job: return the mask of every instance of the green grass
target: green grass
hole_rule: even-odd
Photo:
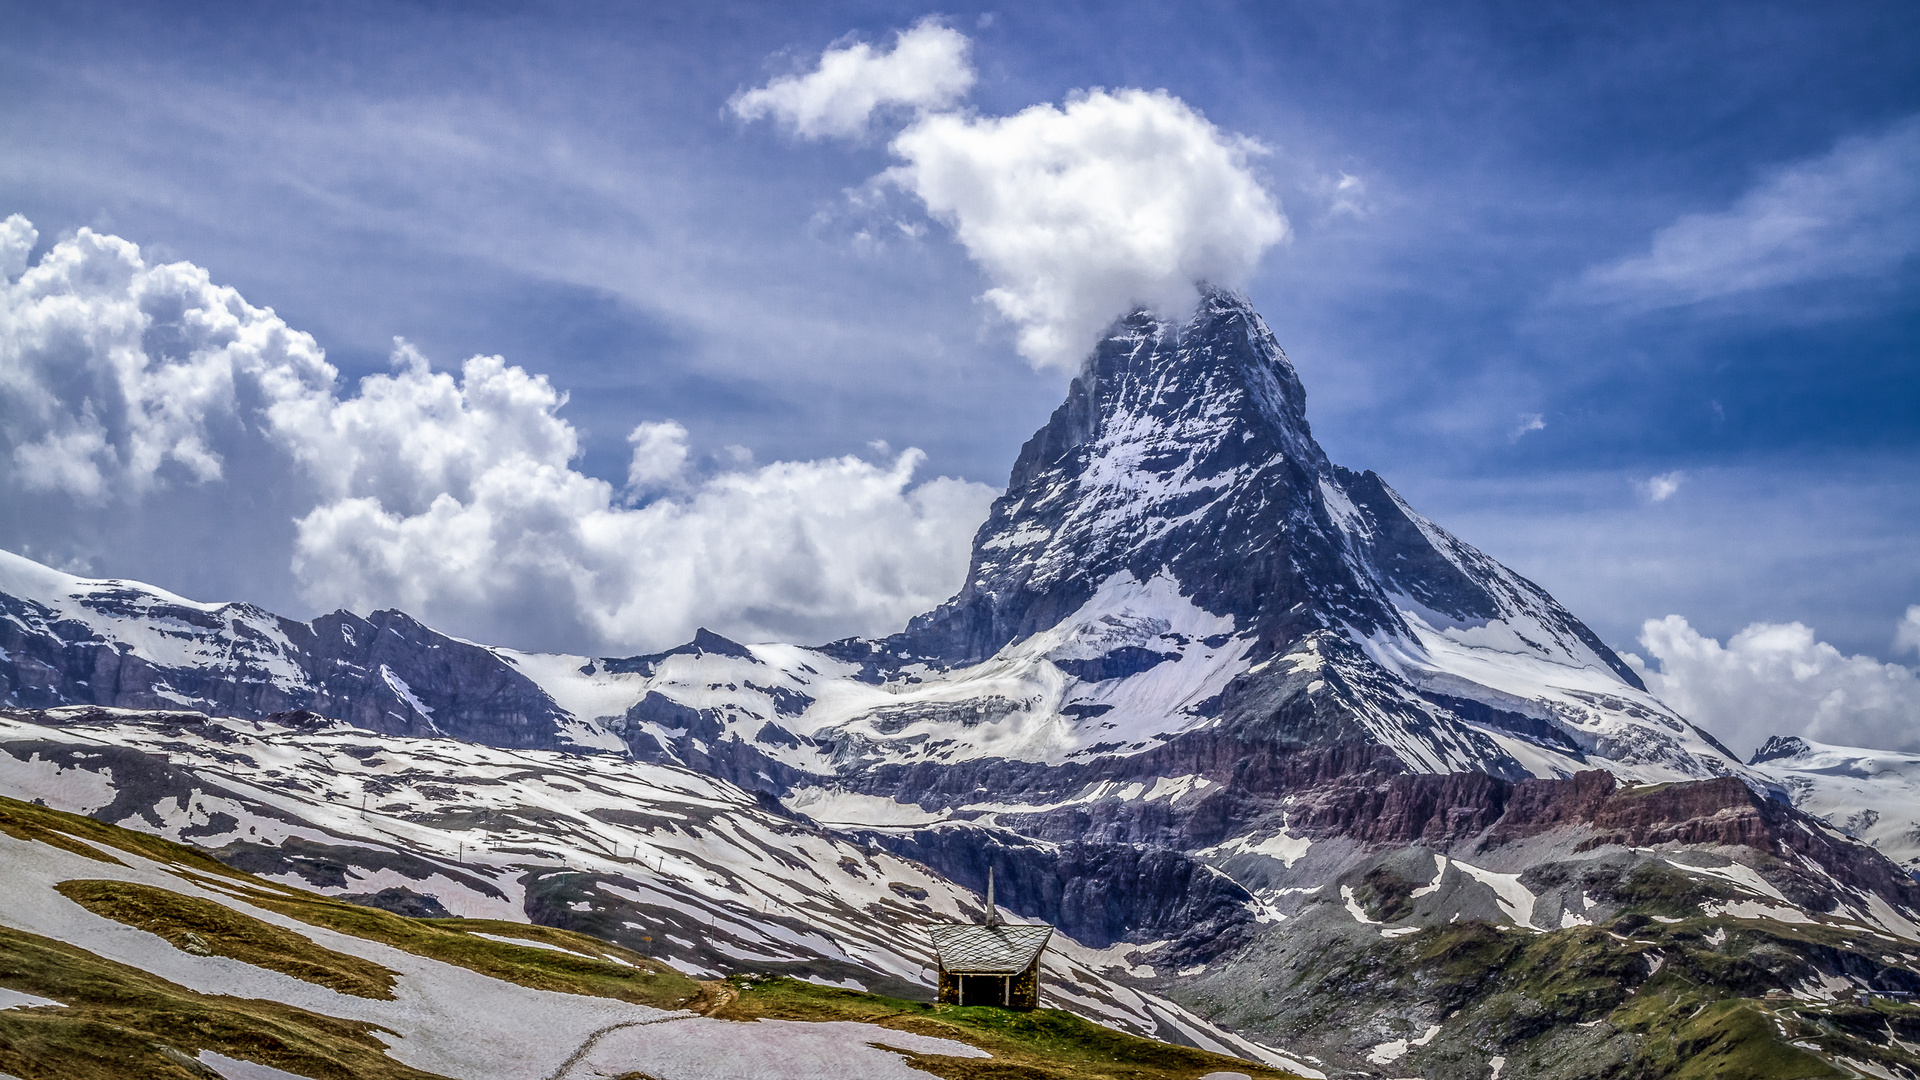
[[[0,1011],[0,1070],[31,1080],[104,1080],[197,1077],[187,1059],[206,1049],[322,1080],[430,1080],[385,1056],[375,1028],[264,1001],[203,995],[65,943],[0,929],[0,985],[53,998],[70,1007]],[[487,920],[417,920],[262,881],[224,866],[195,848],[0,796],[0,831],[63,848],[102,862],[120,862],[102,848],[156,860],[186,880],[240,895],[245,903],[317,926],[463,967],[530,988],[600,996],[668,1009],[720,1000],[719,986],[703,985],[656,961],[600,939],[556,928]],[[1189,1080],[1219,1070],[1264,1079],[1291,1075],[1250,1062],[1128,1035],[1061,1011],[947,1007],[825,987],[786,978],[738,978],[727,985],[738,997],[711,1014],[733,1020],[861,1021],[963,1042],[994,1055],[990,1060],[910,1054],[915,1067],[952,1080]],[[390,997],[393,973],[384,967],[321,947],[291,932],[208,901],[141,884],[76,879],[59,885],[61,892],[99,914],[155,933],[180,947],[195,933],[211,952],[366,996]],[[556,946],[565,952],[488,940],[474,931]]]
[[[951,1080],[1068,1080],[1189,1080],[1216,1071],[1240,1072],[1256,1078],[1281,1078],[1293,1075],[1247,1061],[1125,1034],[1060,1010],[1040,1009],[1024,1012],[993,1008],[937,1005],[827,987],[788,978],[737,977],[728,981],[739,998],[711,1015],[728,1019],[844,1020],[866,1022],[918,1034],[955,1040],[989,1052],[991,1059],[909,1054],[913,1066]]]
[[[322,928],[390,945],[403,951],[450,963],[529,988],[605,997],[663,1008],[676,1008],[699,994],[698,983],[664,964],[611,943],[566,930],[493,920],[418,920],[263,881],[223,865],[201,850],[79,816],[0,796],[0,830],[22,839],[37,840],[105,862],[120,862],[92,845],[115,849],[170,865],[183,879],[237,893],[248,903]],[[542,942],[571,952],[500,943],[477,937],[470,930]]]
[[[395,973],[377,963],[324,948],[307,938],[209,900],[191,897],[147,885],[120,881],[70,880],[55,886],[61,894],[95,914],[156,934],[180,950],[226,957],[282,973],[344,993],[367,998],[391,1000]]]
[[[273,1002],[197,993],[138,969],[102,958],[81,948],[36,935],[0,927],[0,985],[58,1000],[67,1007],[0,1010],[0,1070],[30,1080],[201,1080],[205,1078],[164,1053],[167,1048],[191,1058],[206,1049],[321,1080],[434,1080],[433,1075],[403,1066],[387,1056],[376,1026],[337,1019]]]
[[[1689,918],[1667,924],[1632,914],[1607,927],[1579,927],[1535,935],[1471,922],[1428,929],[1393,946],[1393,966],[1438,995],[1454,1026],[1468,1025],[1485,1044],[1523,1067],[1529,1059],[1553,1064],[1553,1040],[1576,1025],[1603,1024],[1632,1038],[1625,1072],[1594,1072],[1646,1080],[1803,1080],[1854,1075],[1826,1063],[1822,1054],[1920,1071],[1920,1058],[1889,1036],[1920,1031],[1920,1007],[1881,1001],[1868,1006],[1763,997],[1770,990],[1802,985],[1818,976],[1812,958],[1866,972],[1886,946],[1854,943],[1860,935],[1837,927],[1706,917],[1695,908]],[[1663,875],[1649,875],[1638,882],[1656,904],[1672,895]],[[1708,932],[1725,932],[1715,945]],[[1648,975],[1654,957],[1662,962]]]

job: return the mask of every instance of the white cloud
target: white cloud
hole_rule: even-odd
[[[31,250],[38,238],[38,232],[24,216],[13,213],[0,223],[0,280],[10,280],[21,275],[27,268]]]
[[[335,373],[311,337],[288,328],[270,309],[252,307],[232,289],[212,286],[206,271],[186,263],[148,266],[129,242],[82,229],[0,290],[0,423],[15,481],[27,490],[61,492],[96,503],[119,493],[145,491],[170,476],[199,485],[221,478],[225,460],[215,445],[239,436],[249,424],[239,405],[245,399],[292,405],[329,395]],[[17,215],[7,221],[7,258],[23,253],[35,231]]]
[[[946,477],[914,484],[920,451],[906,450],[880,466],[852,457],[754,466],[743,448],[727,473],[692,476],[687,430],[673,421],[640,424],[633,431],[627,493],[654,500],[631,508],[612,483],[576,471],[579,434],[559,413],[566,397],[545,379],[495,357],[473,357],[455,374],[436,370],[405,342],[394,351],[392,372],[366,378],[346,397],[317,343],[186,263],[147,268],[133,244],[83,231],[0,291],[0,424],[14,485],[103,502],[171,497],[172,485],[218,486],[225,461],[274,462],[269,482],[308,493],[296,523],[292,566],[308,599],[320,606],[399,607],[447,630],[483,640],[612,651],[652,649],[684,641],[699,624],[736,636],[812,639],[888,631],[949,596],[965,574],[972,532],[985,515],[992,489]]]
[[[910,192],[953,233],[992,283],[983,298],[1017,328],[1017,349],[1037,366],[1075,367],[1113,320],[1138,305],[1181,316],[1197,301],[1199,284],[1239,288],[1267,249],[1289,237],[1289,223],[1247,164],[1262,148],[1253,140],[1223,133],[1185,102],[1164,91],[1094,89],[1071,97],[1063,108],[1041,103],[1007,117],[983,117],[954,109],[973,84],[965,35],[927,19],[898,35],[893,51],[881,55],[864,43],[825,51],[815,72],[778,80],[735,97],[731,107],[743,118],[777,117],[805,137],[860,134],[877,108],[890,104],[912,105],[919,113],[889,144],[903,163],[874,179]],[[1365,216],[1365,184],[1343,173],[1329,185],[1330,212]],[[869,228],[854,235],[855,246],[874,250],[886,233]],[[872,202],[872,187],[851,194],[856,206]],[[915,225],[895,222],[912,239]]]
[[[1362,178],[1342,171],[1337,177],[1329,176],[1321,178],[1317,186],[1317,193],[1326,203],[1325,217],[1330,220],[1342,216],[1364,221],[1373,215],[1374,208],[1368,197],[1366,183]]]
[[[1018,350],[1037,365],[1074,366],[1095,343],[1103,329],[1135,303],[1182,314],[1197,299],[1196,283],[1241,286],[1265,250],[1288,237],[1288,222],[1246,164],[1258,148],[1252,141],[1223,133],[1181,100],[1163,91],[1089,91],[1060,108],[1042,103],[1009,117],[978,117],[954,113],[925,115],[896,136],[890,149],[904,161],[883,177],[918,196],[933,216],[946,223],[993,283],[984,298],[1018,328]]]
[[[894,106],[943,110],[964,98],[976,79],[968,59],[969,39],[929,17],[907,31],[897,32],[893,48],[883,53],[863,42],[826,50],[812,73],[774,79],[769,85],[740,93],[729,103],[734,112],[745,120],[773,117],[806,138],[862,135],[876,110]]]
[[[1662,502],[1676,494],[1686,478],[1684,472],[1676,470],[1649,478],[1641,487],[1651,502]]]
[[[1538,413],[1524,413],[1519,416],[1517,424],[1510,434],[1510,441],[1517,441],[1526,434],[1535,431],[1544,430],[1547,426],[1543,415]]]
[[[678,486],[683,480],[691,454],[688,429],[674,421],[638,424],[629,434],[628,441],[633,447],[628,473],[628,488],[631,493],[638,495]]]
[[[1846,138],[1826,155],[1786,166],[1766,176],[1725,210],[1685,215],[1654,234],[1648,252],[1587,271],[1580,290],[1587,298],[1646,309],[1676,306],[1810,281],[1886,274],[1920,251],[1920,119],[1906,119],[1881,136]]]
[[[1673,615],[1644,623],[1639,641],[1660,667],[1652,669],[1637,657],[1629,658],[1658,697],[1744,754],[1772,735],[1800,735],[1825,743],[1920,751],[1920,677],[1911,669],[1860,655],[1846,656],[1801,624],[1754,623],[1734,635],[1724,646],[1694,630],[1682,616]]]
[[[1897,626],[1894,641],[1895,652],[1903,653],[1909,651],[1920,652],[1920,605],[1913,605],[1908,607],[1903,618]]]
[[[660,499],[636,510],[617,506],[612,485],[570,470],[524,459],[500,463],[460,497],[446,492],[418,514],[393,513],[373,498],[350,498],[322,505],[300,521],[296,569],[311,592],[363,608],[392,603],[442,625],[467,625],[501,611],[562,611],[611,648],[640,650],[686,640],[699,624],[744,638],[818,640],[859,629],[874,632],[895,627],[950,595],[965,571],[971,536],[994,493],[983,486],[945,478],[912,485],[920,454],[909,450],[884,467],[851,457],[809,462],[782,462],[712,478],[682,497]]]

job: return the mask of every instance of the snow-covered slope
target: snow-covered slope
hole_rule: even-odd
[[[831,984],[921,997],[932,987],[931,946],[922,928],[933,921],[968,921],[982,910],[980,897],[918,864],[834,835],[804,819],[784,815],[724,781],[670,766],[640,764],[613,756],[506,750],[450,740],[389,737],[334,723],[296,728],[272,722],[209,718],[201,714],[68,709],[46,717],[53,725],[0,716],[0,792],[204,847],[229,864],[277,882],[407,910],[557,926],[588,933],[704,976],[741,971],[788,973]],[[1112,981],[1103,970],[1128,967],[1124,952],[1101,953],[1062,936],[1048,956],[1043,992],[1048,1002],[1128,1030],[1245,1056],[1258,1050],[1168,1002]]]
[[[761,979],[698,985],[639,953],[575,934],[473,921],[422,924],[376,918],[126,832],[15,803],[0,806],[0,1066],[30,1080],[78,1075],[223,1077],[227,1080],[302,1080],[306,1077],[373,1076],[428,1080],[540,1080],[615,1075],[687,1080],[772,1076],[817,1080],[913,1080],[952,1060],[1002,1066],[964,1028],[951,1025],[883,1025],[899,1008],[868,1008],[854,1020],[806,1013],[806,999],[785,998],[781,1020],[768,1020],[752,998]],[[1089,1039],[1070,1032],[1052,1043],[1082,1054]],[[1246,1062],[1214,1057],[1205,1063],[1267,1073]],[[1164,1049],[1133,1042],[1125,1050],[1150,1057]],[[1068,1069],[1020,1070],[1023,1075],[1066,1076]]]
[[[1911,872],[1920,873],[1920,754],[1829,745],[1794,737],[1775,737],[1760,748],[1750,763],[1759,772],[1778,782],[1797,809],[1821,818],[1847,834],[1864,841]]]
[[[188,709],[254,717],[302,708],[376,730],[522,747],[630,751],[782,794],[884,765],[1002,760],[1054,764],[1145,752],[1192,734],[1270,728],[1288,674],[1331,664],[1348,693],[1310,708],[1315,725],[1285,724],[1267,736],[1321,744],[1359,739],[1389,748],[1411,771],[1553,776],[1599,767],[1638,782],[1750,774],[1718,744],[1652,697],[1626,665],[1549,595],[1414,511],[1376,475],[1333,466],[1310,435],[1303,387],[1270,331],[1242,297],[1215,291],[1184,324],[1136,312],[1092,354],[1061,408],[1021,451],[1006,491],[977,535],[971,572],[957,597],[885,641],[847,641],[820,648],[738,644],[706,632],[668,653],[628,658],[545,656],[486,648],[437,634],[395,611],[294,623],[248,606],[199,604],[133,582],[79,579],[0,553],[0,703]]]

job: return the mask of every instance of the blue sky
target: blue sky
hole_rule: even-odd
[[[1286,215],[1292,239],[1267,251],[1242,282],[1304,375],[1314,431],[1337,462],[1377,470],[1426,513],[1545,585],[1616,645],[1633,649],[1644,620],[1677,613],[1715,640],[1755,623],[1804,622],[1843,652],[1897,661],[1896,626],[1920,594],[1920,11],[1911,4],[1331,3],[899,6],[890,4],[8,4],[0,50],[0,215],[20,213],[38,229],[35,260],[83,226],[135,242],[148,264],[183,259],[317,341],[348,394],[359,377],[388,372],[397,335],[441,372],[492,353],[564,390],[580,475],[624,483],[636,424],[678,422],[690,469],[672,496],[697,502],[715,474],[851,455],[884,473],[906,446],[925,451],[912,484],[943,475],[998,488],[1018,446],[1058,402],[1068,373],[1023,359],[1011,324],[980,298],[994,281],[948,228],[899,190],[876,193],[869,179],[898,163],[884,117],[859,138],[814,140],[728,110],[737,93],[811,68],[828,46],[888,42],[928,14],[969,39],[974,115],[999,117],[1096,87],[1165,89],[1225,133],[1258,141],[1246,165]],[[80,570],[142,577],[193,596],[250,599],[289,613],[387,596],[363,577],[331,592],[317,555],[290,574],[312,493],[236,442],[215,481],[164,466],[147,487],[86,498],[9,474],[0,545]],[[459,631],[576,648],[612,647],[610,634],[538,617],[538,588],[514,606],[433,608]],[[746,631],[879,631],[900,604],[762,619],[750,598],[693,612]],[[964,518],[977,490],[955,488],[952,511],[913,510],[921,528]]]

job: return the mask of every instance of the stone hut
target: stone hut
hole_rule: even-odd
[[[943,1003],[969,1006],[986,1005],[1030,1010],[1038,1005],[1039,960],[1054,929],[1050,926],[1008,924],[999,916],[993,900],[993,882],[990,868],[986,915],[980,924],[941,924],[930,929],[939,965],[939,1000]]]

